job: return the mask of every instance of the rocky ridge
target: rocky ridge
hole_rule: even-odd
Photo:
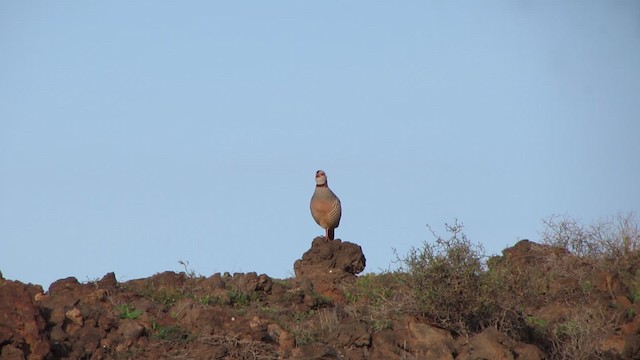
[[[369,319],[358,315],[358,302],[350,297],[347,288],[365,268],[366,260],[360,246],[349,242],[316,238],[307,252],[294,264],[295,278],[277,279],[257,273],[215,274],[205,278],[188,272],[165,272],[143,279],[119,282],[112,272],[95,282],[81,283],[74,278],[61,279],[53,283],[46,292],[39,286],[0,278],[0,360],[43,359],[389,359],[546,359],[555,357],[553,345],[540,329],[568,317],[571,304],[566,296],[559,303],[536,303],[535,299],[522,299],[522,306],[527,312],[520,336],[513,337],[490,326],[474,334],[462,335],[437,327],[431,319],[414,313],[400,313],[388,318],[386,326],[376,327]],[[584,311],[607,309],[605,316],[618,317],[620,326],[602,340],[598,353],[610,359],[640,359],[640,320],[635,316],[640,307],[628,298],[629,290],[608,273],[588,273],[589,293],[585,295],[584,282],[577,279],[557,279],[546,283],[546,291],[593,298]],[[547,273],[541,258],[572,256],[563,251],[524,240],[491,261],[492,266],[501,266],[513,273],[528,274],[533,285]]]

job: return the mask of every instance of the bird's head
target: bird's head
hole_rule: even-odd
[[[324,171],[322,170],[318,170],[316,173],[315,178],[317,187],[318,186],[325,186],[327,183],[327,177]]]

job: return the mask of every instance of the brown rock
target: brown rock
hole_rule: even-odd
[[[393,328],[384,330],[374,334],[372,338],[371,351],[371,359],[399,359],[404,357],[409,358],[444,360],[453,360],[456,351],[455,342],[450,332],[433,326],[417,318],[407,316],[393,322]]]
[[[25,360],[25,356],[21,350],[15,347],[10,345],[7,345],[0,348],[0,360]]]
[[[625,345],[624,336],[618,335],[613,335],[602,342],[599,349],[603,354],[603,358],[615,359],[619,359],[623,353]]]
[[[405,346],[420,357],[431,359],[453,359],[453,355],[456,350],[454,340],[450,332],[433,326],[416,319],[412,319],[407,322],[407,327],[411,336],[407,337],[407,342]]]
[[[105,275],[102,279],[96,282],[96,285],[101,289],[109,290],[113,290],[115,289],[117,285],[117,281],[114,273],[110,272]]]
[[[125,346],[129,346],[135,342],[144,332],[144,327],[135,321],[134,320],[126,319],[121,322],[118,329],[117,333],[119,334],[125,345]]]
[[[87,295],[86,300],[89,303],[94,303],[99,302],[106,301],[108,297],[108,291],[104,289],[99,289]]]
[[[385,329],[373,334],[370,350],[369,349],[371,359],[399,359],[399,354],[405,352],[397,346],[397,335],[392,329]]]
[[[77,325],[81,327],[84,323],[84,320],[80,310],[76,307],[74,307],[74,308],[66,312],[65,317],[70,320]]]
[[[546,357],[542,350],[535,346],[531,344],[521,343],[523,342],[519,342],[513,347],[513,351],[516,357],[516,360],[541,360],[546,359]]]
[[[333,348],[327,345],[315,343],[301,346],[293,351],[293,356],[295,359],[316,360],[327,360],[338,359],[340,358],[338,352]]]
[[[74,290],[81,286],[75,277],[67,277],[69,278],[61,279],[56,281],[50,285],[48,293],[51,295],[58,295],[61,293]]]
[[[456,360],[471,360],[484,359],[507,360],[514,360],[515,358],[514,354],[509,348],[515,346],[515,341],[509,338],[494,328],[487,328],[482,332],[473,336],[462,348],[459,355],[456,358]]]
[[[297,277],[331,276],[330,274],[338,271],[345,274],[355,275],[363,271],[366,265],[366,260],[360,246],[349,242],[343,242],[340,240],[327,240],[322,237],[317,237],[312,241],[312,246],[308,251],[304,253],[302,259],[296,261],[294,265],[294,270]]]
[[[623,349],[622,355],[623,359],[640,359],[640,332],[635,332],[637,333],[632,333],[625,336],[624,341],[625,343]]]
[[[267,325],[267,333],[270,341],[272,341],[278,344],[278,351],[283,354],[288,352],[294,347],[295,343],[294,337],[288,332],[279,325],[274,323]]]
[[[35,303],[35,294],[42,292],[42,288],[35,285],[26,285],[17,281],[11,281],[0,278],[0,345],[4,356],[15,358],[17,353],[12,349],[8,347],[5,353],[4,348],[8,346],[18,349],[27,349],[24,355],[31,359],[43,359],[48,353],[50,348],[46,333],[46,322],[40,310]]]
[[[313,240],[311,248],[303,254],[302,259],[297,260],[294,264],[294,269],[297,281],[310,281],[313,285],[314,290],[324,296],[330,297],[334,300],[342,300],[342,293],[339,288],[339,284],[347,279],[353,279],[356,275],[364,270],[366,263],[365,257],[360,246],[349,242],[343,242],[340,240],[327,240],[323,237],[318,237]]]
[[[336,340],[336,346],[341,347],[347,347],[351,346],[360,347],[368,347],[371,343],[371,335],[367,325],[355,319],[344,319],[346,320],[338,325],[336,332],[337,335]]]

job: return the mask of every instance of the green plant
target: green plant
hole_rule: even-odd
[[[443,238],[438,236],[431,230],[436,239],[434,243],[425,242],[422,248],[412,248],[406,256],[398,259],[402,270],[408,274],[408,283],[413,292],[418,311],[423,315],[433,319],[440,326],[461,334],[473,332],[481,328],[491,308],[490,295],[482,284],[482,277],[485,271],[484,258],[484,250],[481,245],[472,244],[462,231],[463,225],[457,221],[452,225],[445,224],[445,228],[450,234],[450,238]]]
[[[206,294],[197,298],[197,300],[200,304],[205,305],[212,305],[219,304],[221,303],[221,299],[217,296],[212,295],[208,294]]]
[[[161,326],[154,321],[152,323],[152,330],[153,332],[152,337],[157,339],[170,341],[175,342],[180,342],[189,340],[189,336],[187,332],[183,329],[177,325],[165,326]]]
[[[626,318],[629,319],[633,319],[637,315],[635,309],[633,308],[628,308],[626,311]]]
[[[303,322],[313,317],[316,313],[316,311],[312,309],[309,310],[301,312],[297,312],[293,314],[293,320],[298,323]]]
[[[627,273],[624,277],[624,281],[627,286],[629,290],[629,299],[635,304],[640,303],[640,269],[637,269],[634,274],[629,274]]]
[[[545,329],[548,327],[549,323],[548,319],[539,318],[532,316],[528,316],[524,319],[528,326],[529,325],[533,327],[541,328]]]
[[[614,327],[615,319],[607,316],[599,309],[585,308],[575,312],[567,321],[555,324],[551,327],[548,332],[552,345],[552,358],[557,359],[586,360],[586,359],[603,358],[601,345],[614,331]]]
[[[249,305],[251,301],[251,297],[247,294],[237,289],[232,289],[228,291],[229,300],[230,304],[231,305],[235,307],[244,307]]]
[[[415,310],[415,305],[407,283],[407,275],[401,272],[392,272],[386,271],[379,274],[370,273],[360,276],[353,281],[343,286],[342,290],[355,316],[368,323],[375,332],[392,327],[393,319],[400,314],[411,313]]]
[[[580,282],[590,281],[589,275],[597,271],[605,272],[614,277],[618,277],[629,291],[628,298],[635,303],[640,302],[640,230],[634,213],[619,215],[594,221],[593,223],[586,225],[575,219],[568,216],[552,216],[544,220],[545,228],[541,235],[543,243],[555,247],[566,249],[573,257],[566,256],[561,260],[554,263],[548,262],[551,273],[569,278],[576,279]],[[613,297],[611,284],[607,282],[608,289]],[[583,291],[590,291],[591,287],[584,288],[583,284]]]
[[[315,292],[312,292],[311,294],[313,301],[312,309],[318,309],[324,307],[329,306],[333,303],[332,299],[326,296],[324,296]]]
[[[307,327],[301,325],[297,325],[292,331],[294,338],[294,342],[296,347],[309,344],[313,342],[315,338],[311,329]]]
[[[141,285],[125,285],[124,288],[140,295],[148,299],[157,304],[168,306],[172,305],[180,299],[187,297],[184,290],[179,288],[157,287],[157,285],[150,282],[146,282]]]
[[[581,286],[583,294],[587,295],[591,293],[592,292],[594,287],[593,283],[589,280],[584,280],[586,281],[582,282]]]
[[[541,337],[546,335],[549,329],[549,321],[546,319],[535,317],[530,315],[525,318],[525,323],[530,327],[531,327],[536,334]]]
[[[117,307],[118,312],[119,311],[121,320],[122,319],[130,319],[134,320],[138,318],[145,311],[141,310],[138,310],[134,307],[128,304],[122,304]]]

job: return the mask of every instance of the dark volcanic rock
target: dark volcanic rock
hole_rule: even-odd
[[[357,274],[363,271],[366,265],[366,260],[361,248],[359,245],[348,242],[342,242],[340,239],[327,241],[324,237],[317,237],[312,241],[312,246],[308,251],[304,253],[302,259],[295,261],[294,268],[296,277],[310,278],[317,277],[346,277]]]
[[[116,359],[341,359],[348,360],[385,359],[482,359],[533,360],[550,358],[554,354],[548,334],[557,334],[562,325],[578,321],[582,345],[591,345],[597,340],[600,359],[640,359],[640,302],[625,275],[601,269],[595,272],[579,257],[562,249],[524,240],[490,260],[491,280],[500,284],[500,291],[492,294],[507,311],[496,329],[490,326],[495,319],[486,319],[486,325],[463,335],[436,326],[437,321],[419,310],[408,272],[356,277],[365,268],[366,260],[361,248],[356,244],[317,237],[309,250],[294,265],[295,279],[275,279],[255,273],[217,274],[205,277],[189,273],[163,272],[150,277],[118,283],[113,272],[94,282],[80,283],[74,277],[53,282],[46,295],[40,286],[5,280],[0,273],[0,360],[63,359],[109,360]],[[640,272],[639,261],[627,270],[631,276]],[[609,332],[607,318],[618,325]]]
[[[42,294],[42,287],[35,285],[27,285],[16,281],[4,280],[0,274],[0,359],[20,359],[21,353],[24,359],[44,359],[50,350],[46,328],[46,322],[42,313],[35,301],[36,295]]]
[[[340,299],[342,295],[337,286],[344,281],[355,278],[355,275],[363,271],[366,264],[366,259],[359,245],[339,240],[327,240],[323,237],[316,237],[313,241],[310,249],[302,255],[302,259],[297,260],[294,265],[294,269],[297,280],[311,282],[314,290],[323,295],[330,297],[335,300]]]

